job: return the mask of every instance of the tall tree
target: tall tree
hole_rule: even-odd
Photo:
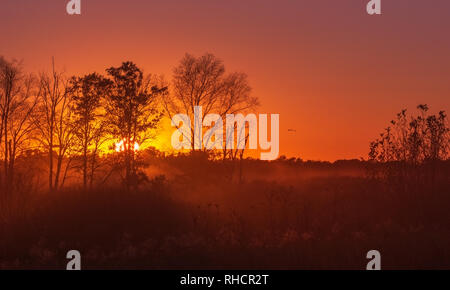
[[[258,106],[258,99],[251,96],[251,88],[246,74],[237,72],[226,74],[225,66],[222,61],[212,54],[208,53],[198,57],[188,54],[185,55],[173,72],[172,89],[170,97],[163,99],[165,110],[170,118],[174,115],[180,113],[187,115],[194,121],[195,114],[194,109],[198,106],[202,106],[202,124],[206,115],[212,113],[217,114],[223,119],[229,114],[234,114],[243,113],[251,110]],[[194,125],[191,125],[191,136],[190,136],[192,151],[201,146],[195,144],[194,132],[194,128],[203,126]],[[234,156],[236,152],[230,152],[223,146],[224,149],[223,154],[225,159],[228,156]],[[246,136],[241,136],[243,142]]]
[[[93,183],[94,173],[96,166],[97,160],[96,156],[100,146],[105,139],[106,126],[103,120],[104,115],[101,109],[102,102],[102,98],[106,96],[111,86],[111,81],[98,74],[94,73],[81,77],[73,77],[71,81],[69,90],[73,101],[73,111],[75,119],[76,133],[77,139],[81,148],[82,156],[83,187],[86,191],[88,184],[91,189]]]
[[[74,139],[75,127],[73,121],[73,114],[71,110],[71,100],[68,92],[68,81],[62,73],[56,71],[53,62],[51,74],[42,73],[39,78],[40,94],[39,102],[34,115],[34,122],[39,133],[36,139],[48,154],[48,172],[49,170],[48,182],[50,191],[56,191],[59,187],[63,185],[69,168],[71,159],[66,162],[65,167],[63,167],[64,160],[69,154],[74,144]]]
[[[6,193],[14,182],[15,170],[15,161],[21,150],[26,150],[30,144],[28,141],[33,127],[30,117],[36,105],[36,96],[37,92],[34,89],[34,78],[30,75],[25,75],[22,71],[20,63],[16,61],[8,61],[0,57],[0,112],[1,116],[0,127],[0,136],[1,150],[3,157],[3,185]]]
[[[112,67],[106,70],[112,82],[111,90],[107,97],[105,108],[107,113],[107,121],[110,126],[112,135],[118,137],[123,143],[123,149],[125,173],[125,183],[128,190],[136,181],[137,175],[135,159],[135,153],[134,146],[135,142],[141,145],[151,137],[151,130],[156,128],[162,116],[157,107],[157,102],[158,97],[167,91],[167,87],[160,87],[155,85],[150,75],[144,77],[144,73],[133,62],[125,62],[119,67]]]

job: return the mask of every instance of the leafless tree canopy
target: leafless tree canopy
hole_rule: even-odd
[[[251,96],[251,88],[246,74],[235,72],[227,74],[223,62],[212,54],[205,54],[199,57],[186,54],[177,67],[174,68],[171,95],[164,99],[164,103],[166,112],[170,118],[175,114],[179,113],[186,114],[192,121],[194,118],[194,107],[201,106],[203,115],[202,122],[205,116],[211,113],[218,114],[224,119],[227,114],[235,114],[250,111],[258,106],[258,98]],[[192,148],[194,148],[194,126],[191,126],[191,136]]]
[[[33,115],[34,124],[37,131],[34,139],[39,143],[41,148],[48,154],[48,169],[49,173],[48,180],[48,184],[50,191],[57,190],[64,183],[71,161],[64,162],[66,157],[72,153],[73,145],[75,141],[74,136],[76,128],[74,121],[73,111],[71,109],[71,99],[68,93],[68,80],[63,73],[56,71],[53,63],[51,73],[41,73],[39,77],[39,89],[40,93],[37,107]]]
[[[13,189],[16,182],[15,165],[16,158],[25,152],[30,145],[30,134],[34,128],[30,117],[36,105],[38,92],[35,89],[35,80],[31,75],[27,75],[23,73],[20,62],[14,60],[10,62],[0,57],[0,112],[1,116],[0,125],[0,145],[3,162],[3,172],[1,180],[5,193],[9,193]]]

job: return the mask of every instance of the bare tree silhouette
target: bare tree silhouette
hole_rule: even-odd
[[[59,187],[63,185],[70,167],[71,160],[70,158],[63,168],[64,157],[68,156],[74,145],[74,134],[76,129],[73,118],[73,113],[71,109],[71,100],[68,91],[68,81],[61,72],[57,72],[53,62],[51,74],[41,73],[39,80],[40,92],[40,98],[33,118],[38,134],[35,138],[41,145],[48,154],[48,167],[49,173],[48,182],[50,191],[56,191]],[[56,164],[54,163],[55,155],[56,150]]]
[[[16,61],[8,61],[0,57],[0,112],[1,116],[0,127],[0,137],[3,160],[3,183],[4,190],[7,194],[13,190],[12,186],[15,181],[15,161],[17,157],[31,146],[28,139],[30,134],[33,129],[33,124],[30,120],[30,116],[34,109],[36,104],[36,96],[37,92],[34,89],[35,82],[33,77],[23,73],[20,62]]]
[[[194,137],[194,128],[201,128],[206,115],[212,113],[217,114],[223,119],[229,114],[236,114],[248,111],[258,106],[258,99],[251,96],[251,90],[246,74],[237,72],[226,74],[225,67],[222,61],[212,54],[207,53],[197,58],[187,53],[173,71],[172,91],[169,97],[165,98],[163,102],[166,112],[171,119],[173,115],[180,113],[186,114],[192,120],[194,120],[194,108],[201,105],[203,116],[201,120],[202,124],[191,124],[191,136],[185,136],[190,138],[192,150],[204,148],[210,144],[200,145]],[[223,146],[223,158],[235,156],[231,151],[228,156],[225,146]],[[245,133],[241,139],[245,140]],[[225,136],[226,139],[231,136]]]

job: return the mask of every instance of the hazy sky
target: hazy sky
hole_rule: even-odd
[[[8,58],[22,59],[27,70],[41,71],[49,68],[52,56],[56,58],[57,65],[69,74],[82,74],[94,71],[103,72],[106,67],[117,66],[124,60],[133,60],[147,72],[162,74],[170,78],[172,68],[186,52],[199,55],[209,51],[223,59],[229,71],[242,71],[248,74],[254,93],[261,101],[260,113],[280,113],[280,154],[311,159],[333,160],[347,158],[367,157],[368,145],[388,123],[395,114],[403,108],[413,109],[418,103],[426,103],[436,110],[450,110],[450,0],[382,0],[382,16],[368,16],[365,9],[368,0],[198,0],[193,1],[153,0],[82,0],[82,16],[68,16],[65,10],[67,0],[0,0],[0,54]],[[297,132],[287,132],[290,127]]]

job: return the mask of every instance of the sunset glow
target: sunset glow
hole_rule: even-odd
[[[0,0],[0,275],[3,270],[106,270],[115,274],[112,280],[102,276],[100,281],[138,282],[161,288],[282,288],[281,283],[299,288],[308,285],[301,275],[312,278],[309,284],[317,285],[327,278],[311,275],[311,270],[348,270],[355,273],[370,270],[450,270],[450,72],[450,0],[362,0],[358,1],[314,0],[118,0],[100,1],[78,0]],[[143,280],[122,278],[117,270],[142,270]],[[10,275],[12,286],[23,279],[23,272]],[[329,279],[335,288],[335,275]]]
[[[125,139],[124,139],[116,143],[115,144],[115,151],[118,152],[122,152],[126,149],[128,148],[128,144]],[[140,147],[141,146],[137,143],[139,142],[134,142],[133,149],[134,153],[135,152],[139,151]],[[134,141],[130,141],[131,144]]]
[[[378,135],[378,130],[391,116],[404,107],[413,110],[417,104],[426,102],[440,109],[449,110],[449,92],[448,79],[450,64],[448,31],[450,2],[441,0],[438,5],[426,5],[424,1],[385,1],[385,14],[379,17],[369,17],[366,12],[367,1],[279,1],[276,5],[270,0],[256,1],[146,1],[140,0],[108,2],[106,14],[104,1],[86,1],[82,16],[67,16],[64,0],[60,6],[49,0],[31,1],[4,0],[0,12],[0,19],[8,24],[0,28],[2,35],[2,54],[23,60],[24,67],[30,71],[47,70],[54,55],[56,68],[63,68],[70,74],[83,74],[95,71],[103,72],[107,65],[117,65],[126,58],[130,58],[151,73],[165,75],[169,81],[174,66],[186,51],[200,56],[204,52],[214,53],[225,61],[229,71],[242,71],[248,73],[253,92],[261,101],[260,113],[280,113],[280,154],[308,159],[333,160],[345,158],[358,158],[367,154],[367,143]],[[163,148],[170,147],[170,138],[159,141]],[[417,34],[426,36],[426,41],[417,41]],[[154,17],[147,17],[150,10]],[[35,44],[30,50],[29,43]]]

